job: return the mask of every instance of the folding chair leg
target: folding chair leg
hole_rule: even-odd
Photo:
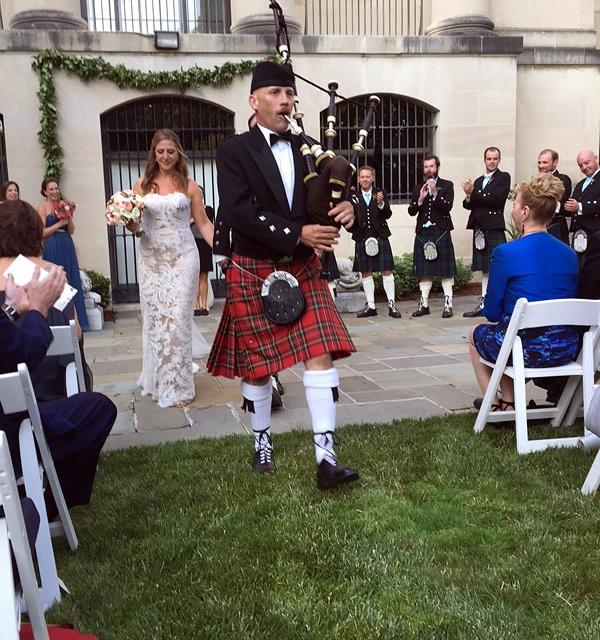
[[[55,602],[60,602],[61,597],[54,554],[43,494],[43,489],[31,425],[28,419],[22,421],[19,432],[19,440],[24,479],[27,496],[33,500],[40,516],[40,525],[35,545],[41,584],[41,598],[44,604],[50,606]]]
[[[15,600],[14,580],[11,561],[9,537],[8,530],[5,518],[0,518],[0,617],[4,630],[0,632],[0,639],[5,640],[18,640],[18,634],[19,618]]]
[[[35,640],[48,640],[48,633],[43,611],[27,534],[15,479],[12,470],[12,462],[3,432],[0,437],[0,468],[4,470],[0,475],[0,500],[5,512],[5,518],[1,522],[7,527],[22,587],[22,593],[28,612]],[[2,632],[8,625],[8,621],[3,614],[0,618],[0,637],[5,638]],[[8,573],[3,570],[0,575],[4,580]],[[15,616],[19,615],[15,608]]]
[[[31,423],[42,461],[47,478],[49,488],[52,492],[57,508],[61,524],[68,541],[70,548],[74,551],[78,545],[78,541],[57,475],[51,453],[48,447],[41,423],[30,378],[26,368],[22,369],[23,365],[19,365],[19,374],[30,415],[36,415],[36,417]]]
[[[588,495],[596,492],[600,485],[600,450],[594,460],[581,489],[581,493],[584,495]]]

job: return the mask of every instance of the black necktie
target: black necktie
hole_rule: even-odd
[[[277,141],[282,140],[286,141],[291,143],[292,139],[292,134],[290,130],[287,130],[280,135],[273,133],[270,134],[270,145],[273,146]]]

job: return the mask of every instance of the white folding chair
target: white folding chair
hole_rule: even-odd
[[[596,438],[600,437],[600,386],[596,384],[586,419],[586,426],[592,436]],[[600,451],[598,451],[581,489],[582,494],[587,495],[595,493],[600,485]]]
[[[48,527],[41,527],[36,544],[36,549],[44,602],[49,605],[60,600],[60,591],[51,540],[51,535],[66,535],[70,548],[75,551],[78,544],[77,537],[64,498],[43,430],[38,407],[26,364],[19,364],[17,372],[0,375],[0,399],[5,415],[26,412],[29,416],[22,420],[19,431],[19,442],[24,485],[27,496],[33,500],[43,522],[48,522],[43,493],[42,477],[35,444],[41,457],[41,468],[46,475],[48,487],[56,503],[60,521],[51,523]]]
[[[4,510],[4,518],[0,518],[0,640],[18,640],[19,636],[21,596],[24,599],[35,640],[45,640],[49,638],[29,544],[11,459],[5,433],[0,430],[0,503]],[[21,587],[21,591],[15,591],[10,550],[13,550]]]
[[[45,356],[51,356],[74,355],[74,361],[68,364],[66,370],[66,392],[68,397],[82,391],[86,391],[82,358],[74,320],[71,319],[68,326],[50,326],[53,336],[53,340]]]
[[[592,396],[594,383],[594,373],[598,364],[596,353],[600,334],[600,301],[594,300],[570,299],[542,301],[530,303],[523,297],[516,303],[496,364],[480,358],[481,362],[493,369],[491,379],[483,399],[474,428],[475,432],[480,433],[488,422],[497,422],[515,419],[517,448],[519,454],[543,450],[549,447],[577,446],[580,437],[561,437],[529,440],[527,418],[535,419],[550,419],[553,426],[561,426],[577,389],[577,385],[581,380],[583,389],[582,400],[584,416]],[[541,327],[550,325],[569,325],[589,328],[584,335],[583,346],[576,360],[563,366],[540,368],[524,368],[522,343],[517,331],[523,329]],[[551,377],[568,376],[567,384],[556,407],[527,409],[525,382],[531,378]],[[503,373],[514,380],[515,411],[490,411]],[[512,355],[512,366],[506,364]]]

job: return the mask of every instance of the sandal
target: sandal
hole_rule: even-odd
[[[499,401],[500,410],[505,411],[515,410],[515,404],[513,400],[513,402],[505,401],[501,399]]]

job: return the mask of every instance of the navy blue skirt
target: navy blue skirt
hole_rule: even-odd
[[[579,335],[577,327],[556,325],[547,327],[520,330],[518,334],[522,341],[525,367],[540,368],[562,366],[576,359],[579,349]],[[505,313],[497,324],[483,324],[475,327],[473,337],[474,346],[481,357],[491,362],[496,362],[500,351],[511,316]],[[509,358],[508,364],[512,364],[512,358]]]

